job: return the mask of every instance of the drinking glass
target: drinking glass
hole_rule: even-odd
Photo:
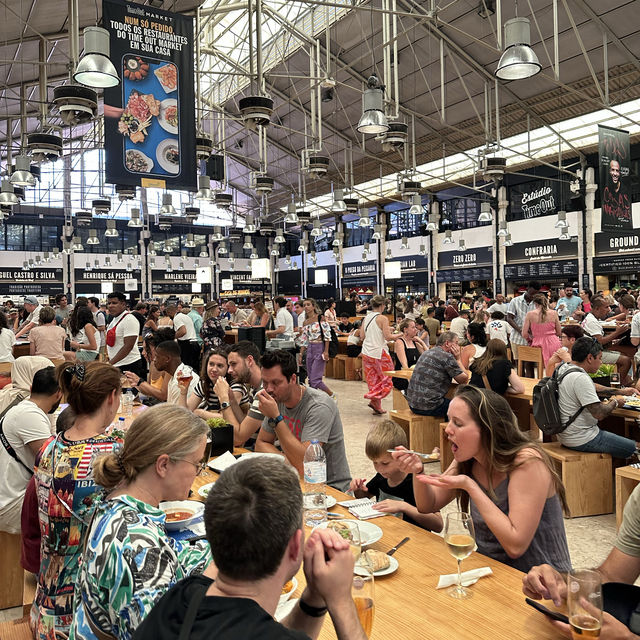
[[[182,364],[178,372],[178,382],[179,386],[185,387],[189,386],[192,380],[193,376],[193,370],[190,366]]]
[[[372,629],[375,608],[374,593],[374,576],[369,570],[366,575],[354,575],[352,583],[352,596],[357,612],[359,620],[367,637],[370,638]]]
[[[447,515],[444,530],[444,539],[448,549],[451,554],[457,561],[457,567],[458,573],[457,580],[457,584],[448,590],[449,596],[460,599],[468,598],[472,596],[472,592],[462,586],[461,565],[461,561],[470,555],[475,548],[475,535],[473,522],[470,514],[463,512],[452,512]]]
[[[341,526],[342,530],[343,531],[338,533],[349,542],[350,548],[356,563],[360,562],[361,552],[361,536],[359,527],[357,521],[348,519],[334,521]]]
[[[575,569],[569,572],[567,580],[567,602],[570,626],[573,640],[582,640],[586,638],[599,638],[602,624],[602,599],[601,576],[598,571],[585,569],[579,570]]]

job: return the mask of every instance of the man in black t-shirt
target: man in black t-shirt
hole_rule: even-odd
[[[205,527],[214,563],[206,572],[209,576],[217,569],[217,577],[213,580],[205,575],[188,577],[177,584],[164,595],[135,632],[133,640],[175,640],[182,634],[191,640],[307,640],[317,638],[328,610],[334,623],[338,640],[366,640],[351,594],[354,561],[348,542],[331,530],[321,529],[314,531],[305,544],[302,523],[302,496],[298,477],[292,469],[277,459],[255,458],[237,463],[224,471],[209,493],[205,509]],[[298,571],[303,560],[307,585],[290,614],[280,623],[273,619],[283,587]]]
[[[340,321],[337,326],[337,330],[338,334],[343,335],[348,335],[352,330],[355,326],[349,320],[350,317],[348,313],[342,313],[340,316]]]

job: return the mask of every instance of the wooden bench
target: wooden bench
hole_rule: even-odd
[[[23,605],[24,583],[24,570],[20,564],[21,554],[21,538],[20,534],[11,534],[0,531],[0,567],[2,567],[2,579],[0,582],[0,609],[12,608]],[[3,640],[5,636],[0,636]]]
[[[347,356],[345,362],[345,380],[353,381],[358,380],[362,377],[362,375],[358,376],[356,372],[358,371],[362,372],[362,358],[360,357],[355,358]]]
[[[560,476],[566,492],[566,497],[570,512],[569,517],[589,516],[613,513],[613,495],[612,460],[610,454],[600,453],[589,453],[572,450],[564,447],[558,442],[542,443],[543,448],[551,458]]]
[[[409,448],[418,452],[429,453],[440,444],[439,433],[439,424],[442,420],[441,416],[437,417],[433,416],[423,416],[415,414],[409,409],[404,410],[392,410],[389,417],[406,431],[409,441]]]
[[[617,528],[620,528],[622,521],[624,508],[629,497],[635,488],[640,482],[640,469],[628,466],[618,467],[615,472],[616,502],[616,520]]]
[[[406,410],[410,410],[408,402],[405,395],[399,390],[393,387],[392,392],[392,404],[393,410],[402,411]]]

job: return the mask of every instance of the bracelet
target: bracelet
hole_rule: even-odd
[[[315,607],[307,603],[300,597],[299,602],[300,609],[303,613],[311,617],[318,618],[324,616],[327,611],[328,610],[326,606],[322,607]]]

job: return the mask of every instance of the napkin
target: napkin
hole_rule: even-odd
[[[225,453],[212,460],[208,461],[208,466],[213,469],[217,471],[221,472],[233,465],[237,462],[236,458],[228,450]]]
[[[462,572],[462,586],[469,586],[476,583],[479,578],[493,574],[490,567],[486,567]],[[449,574],[447,575],[440,576],[436,589],[440,589],[452,586],[457,584],[457,574]]]

